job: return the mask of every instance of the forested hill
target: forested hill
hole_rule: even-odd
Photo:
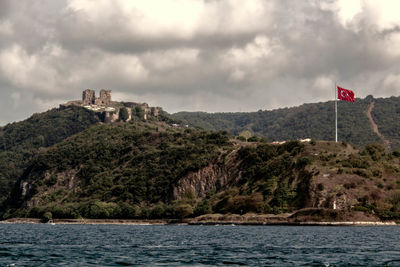
[[[0,128],[0,218],[20,217],[65,218],[138,218],[142,219],[181,218],[212,213],[271,213],[294,212],[304,208],[330,209],[335,202],[339,210],[345,211],[350,210],[377,214],[383,219],[400,219],[400,188],[399,151],[388,152],[380,143],[357,149],[343,142],[339,143],[313,140],[309,142],[291,141],[278,145],[253,138],[245,142],[234,137],[225,131],[207,131],[177,126],[175,121],[165,114],[145,119],[137,114],[128,122],[121,120],[111,123],[100,123],[99,114],[81,107],[70,106],[34,115],[29,119]],[[316,139],[329,139],[333,131],[333,102],[304,105],[296,108],[250,113],[218,114],[199,114],[199,118],[209,116],[209,127],[229,130],[237,134],[243,130],[250,130],[257,134],[265,132],[269,140],[292,139],[310,137]],[[339,103],[339,124],[342,136],[347,131],[347,141],[372,142],[381,140],[380,136],[374,133],[366,111],[371,113],[385,139],[393,146],[398,146],[399,120],[397,113],[400,109],[397,98],[377,99],[369,98],[353,103]],[[278,137],[268,136],[274,132]]]
[[[319,140],[334,140],[334,113],[334,101],[330,101],[322,103],[305,104],[297,107],[280,109],[269,111],[226,113],[184,112],[173,114],[174,117],[183,121],[193,127],[198,127],[209,130],[226,130],[234,135],[239,135],[244,131],[249,131],[254,135],[262,137],[266,137],[268,141],[291,140],[307,138],[311,138]],[[400,149],[400,97],[380,98],[376,99],[371,96],[369,96],[364,99],[356,99],[354,103],[348,102],[338,102],[338,139],[352,144],[358,146],[363,146],[369,143],[380,142],[384,141],[373,130],[371,123],[366,113],[371,103],[374,102],[374,107],[371,113],[373,119],[377,125],[380,132],[390,143],[391,149],[396,150]]]
[[[12,123],[0,128],[0,203],[5,199],[14,184],[21,175],[27,164],[34,156],[37,152],[39,148],[49,147],[64,140],[66,138],[83,130],[100,121],[97,115],[93,112],[83,108],[75,106],[71,106],[64,109],[53,109],[39,114],[35,114],[23,121]]]
[[[400,152],[388,153],[380,144],[368,145],[364,150],[357,150],[347,144],[323,141],[311,142],[290,141],[277,145],[261,142],[243,142],[233,139],[227,132],[210,132],[171,126],[159,121],[133,121],[93,126],[39,153],[27,166],[0,210],[0,218],[21,217],[38,217],[46,221],[52,218],[81,218],[178,219],[214,213],[231,214],[257,213],[261,214],[294,212],[299,211],[302,215],[305,207],[313,213],[328,211],[332,220],[343,220],[342,215],[349,211],[378,215],[382,219],[400,219],[399,164]],[[335,202],[338,210],[332,210]]]

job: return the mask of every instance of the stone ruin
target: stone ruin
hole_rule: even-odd
[[[146,103],[124,102],[113,102],[111,98],[112,91],[101,89],[99,97],[96,97],[95,91],[90,89],[85,89],[82,94],[82,101],[71,101],[65,104],[60,104],[60,108],[65,108],[71,105],[77,105],[82,106],[88,109],[97,113],[103,113],[102,117],[103,122],[114,122],[119,120],[119,113],[122,107],[126,108],[128,112],[128,119],[125,121],[129,121],[133,119],[133,114],[137,113],[134,109],[139,108],[143,111],[143,115],[142,119],[147,120],[149,116],[158,117],[160,114],[161,108],[157,107],[151,107]]]
[[[104,89],[100,91],[100,96],[97,98],[96,98],[94,90],[86,89],[88,90],[83,91],[82,98],[82,105],[86,106],[90,105],[107,106],[111,105],[112,102],[111,97],[111,90],[104,90]]]

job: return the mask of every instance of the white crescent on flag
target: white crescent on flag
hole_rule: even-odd
[[[337,85],[338,95],[338,99],[345,101],[354,102],[354,92],[350,90],[342,88],[338,86]]]

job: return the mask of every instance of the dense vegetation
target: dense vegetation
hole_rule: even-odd
[[[98,117],[92,112],[82,108],[74,106],[62,109],[53,109],[43,113],[33,115],[26,120],[19,122],[12,123],[0,128],[0,203],[5,199],[14,184],[21,175],[27,164],[33,157],[39,148],[48,147],[53,145],[76,133],[88,128],[99,121]]]
[[[40,201],[36,208],[30,211],[34,217],[39,206],[49,209],[58,217],[74,217],[78,215],[86,217],[126,217],[137,216],[138,207],[142,207],[142,213],[146,214],[148,206],[158,203],[164,203],[171,204],[174,199],[173,190],[180,178],[189,173],[204,167],[217,158],[221,149],[226,150],[232,148],[226,132],[215,133],[168,127],[164,128],[165,124],[143,123],[136,122],[107,125],[101,125],[93,127],[57,145],[48,151],[39,155],[21,178],[32,185],[28,195],[21,197],[19,184],[15,189],[14,193],[7,204],[12,207],[19,207],[23,202],[36,196]],[[104,206],[103,215],[91,211],[93,202]],[[178,205],[174,210],[174,216],[179,208],[185,208]],[[71,208],[65,210],[65,205]]]
[[[400,218],[400,152],[396,150],[400,145],[400,98],[374,99],[370,96],[363,100],[357,99],[355,103],[339,102],[339,138],[359,147],[350,146],[345,142],[337,143],[313,140],[309,143],[289,141],[281,145],[270,144],[265,141],[305,138],[333,139],[334,129],[333,102],[308,104],[296,108],[250,113],[181,113],[171,116],[163,111],[158,118],[152,117],[144,122],[142,109],[136,109],[132,122],[123,122],[129,117],[126,109],[119,110],[120,123],[99,123],[103,116],[79,107],[72,106],[34,115],[29,119],[0,128],[0,202],[10,195],[0,208],[0,216],[6,217],[25,216],[47,218],[181,218],[211,213],[273,213],[290,212],[307,207],[331,208],[335,200],[342,210],[350,211],[355,210],[376,214],[385,219]],[[372,100],[375,104],[372,114],[382,134],[390,141],[393,152],[389,152],[379,143],[362,145],[382,141],[373,131],[365,113]],[[207,131],[192,128],[172,127],[178,120],[217,131]],[[247,130],[256,135],[249,138],[233,138],[225,129],[238,136]]]
[[[380,98],[375,100],[375,107],[372,112],[373,117],[377,124],[380,132],[389,140],[391,148],[394,150],[400,150],[400,97],[391,97],[389,98]]]
[[[273,145],[262,142],[247,144],[231,140],[226,132],[211,132],[171,127],[161,122],[134,122],[130,123],[106,124],[94,126],[68,139],[41,153],[34,159],[21,177],[4,207],[7,211],[3,216],[24,216],[48,218],[181,218],[211,213],[272,213],[289,212],[310,206],[312,202],[321,202],[322,207],[331,207],[333,199],[340,200],[343,195],[348,202],[344,208],[375,213],[386,219],[400,218],[399,177],[399,151],[389,155],[381,144],[369,145],[359,152],[347,145],[313,141],[308,144],[292,141],[279,145]],[[204,196],[199,195],[189,186],[178,196],[175,190],[186,177],[210,166],[226,171],[225,175],[232,177],[223,183],[217,179]],[[27,185],[25,193],[20,188],[23,183]],[[333,178],[324,181],[326,174]]]
[[[8,211],[5,216],[25,216],[42,217],[46,214],[58,218],[84,217],[89,218],[177,218],[214,212],[228,213],[265,212],[279,212],[301,208],[307,196],[307,186],[312,174],[303,169],[311,162],[306,158],[299,158],[299,154],[305,146],[297,141],[289,142],[281,146],[262,144],[255,146],[245,146],[234,152],[234,145],[230,142],[227,132],[207,132],[196,130],[169,127],[161,123],[136,123],[138,122],[96,126],[70,138],[37,157],[28,168],[15,188],[12,195],[6,204]],[[234,156],[242,173],[238,181],[232,180],[225,184],[214,184],[214,189],[208,192],[205,198],[197,197],[192,190],[188,190],[181,196],[174,195],[174,189],[182,178],[211,164],[222,165],[228,155]],[[26,195],[21,194],[20,183],[29,183],[29,189]]]
[[[233,213],[240,214],[249,212],[266,213],[277,213],[295,210],[304,207],[306,199],[308,198],[308,186],[313,174],[304,168],[312,162],[308,158],[299,156],[304,149],[304,145],[297,141],[291,141],[279,146],[261,143],[256,146],[247,146],[243,147],[238,150],[238,159],[240,163],[238,167],[242,172],[240,179],[234,180],[229,183],[218,192],[212,192],[203,201],[199,206],[202,207],[209,205],[209,211],[221,213]]]
[[[269,111],[262,111],[247,113],[213,113],[213,114],[201,112],[181,112],[174,114],[174,117],[182,120],[192,126],[210,130],[225,130],[236,136],[240,135],[244,131],[248,131],[257,136],[266,137],[268,141],[293,140],[297,139],[312,138],[318,140],[334,140],[335,133],[334,132],[334,101],[330,102],[307,104],[297,107],[280,109]],[[396,150],[400,150],[400,97],[394,97],[382,99],[374,99],[371,95],[363,99],[356,99],[355,103],[345,102],[338,102],[338,139],[359,147],[363,147],[367,144],[382,141],[373,131],[370,123],[366,115],[366,112],[371,102],[376,102],[372,114],[382,134],[392,142],[392,149]]]

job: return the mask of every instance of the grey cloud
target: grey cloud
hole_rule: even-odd
[[[0,18],[1,18],[7,15],[9,11],[11,3],[8,1],[1,1],[0,4]]]
[[[320,7],[324,4],[335,5],[335,0],[319,1],[270,1],[273,7],[265,11],[265,20],[260,20],[259,25],[235,31],[234,28],[224,31],[225,22],[205,29],[200,28],[183,35],[166,30],[149,34],[130,29],[127,23],[131,18],[114,10],[104,21],[88,19],[84,13],[67,8],[68,1],[9,1],[0,1],[0,21],[7,20],[12,24],[13,34],[0,39],[0,55],[11,52],[13,47],[18,47],[23,55],[9,54],[5,58],[11,62],[0,62],[0,94],[2,101],[0,108],[0,123],[22,119],[33,112],[42,111],[61,101],[79,98],[81,90],[88,88],[98,89],[102,88],[111,89],[119,96],[139,98],[125,100],[142,101],[159,106],[171,112],[184,110],[225,111],[250,111],[298,105],[307,102],[332,100],[333,83],[337,81],[355,89],[357,97],[372,94],[379,96],[398,95],[399,76],[400,37],[398,41],[399,52],[395,53],[396,39],[390,39],[399,33],[399,26],[395,25],[390,28],[372,28],[368,15],[353,22],[355,29],[340,24],[334,9]],[[205,1],[205,5],[218,3],[218,1]]]

